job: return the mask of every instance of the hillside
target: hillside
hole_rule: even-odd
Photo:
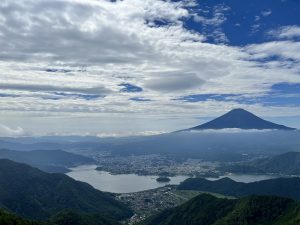
[[[220,171],[221,170],[225,172],[238,173],[264,173],[262,174],[270,173],[274,174],[295,175],[300,175],[300,152],[288,152],[286,153],[277,155],[245,162],[240,162],[229,164],[225,164],[220,167]]]
[[[31,221],[20,217],[16,215],[10,213],[2,209],[0,209],[0,224],[3,225],[42,225],[42,223],[38,222]]]
[[[94,163],[93,159],[83,156],[63,151],[59,150],[45,150],[23,151],[16,151],[4,149],[0,149],[0,159],[9,159],[18,162],[27,164],[38,168],[46,172],[59,172],[64,173],[69,171],[67,168],[76,166],[84,164],[89,164]]]
[[[98,214],[87,214],[83,213],[79,214],[69,210],[65,210],[55,215],[51,218],[47,224],[48,225],[121,225],[121,224],[114,220],[108,217],[105,217]]]
[[[0,224],[3,225],[120,225],[118,222],[108,218],[102,216],[97,214],[80,214],[67,210],[68,211],[63,211],[52,217],[52,218],[45,222],[29,220],[8,212],[4,210],[0,209]]]
[[[63,174],[49,174],[24,164],[16,163],[10,160],[0,159],[0,205],[17,214],[32,219],[47,219],[53,215],[65,209],[71,209],[76,212],[85,213],[98,213],[102,215],[109,215],[116,219],[120,219],[128,217],[132,214],[130,210],[121,203],[113,199],[111,195],[97,190],[85,183],[74,180]]]
[[[253,166],[267,173],[277,173],[288,174],[293,175],[300,174],[300,152],[290,152],[278,155],[269,158],[256,161],[251,164]]]
[[[220,194],[239,197],[243,196],[254,195],[273,195],[287,197],[292,198],[296,200],[300,200],[300,178],[281,178],[259,181],[258,182],[246,183],[236,182],[228,178],[224,178],[219,180],[214,181],[210,181],[202,178],[189,178],[181,183],[178,187],[178,189],[183,190],[197,190],[207,192],[219,193]]]
[[[259,224],[272,225],[277,225],[281,224],[289,225],[296,224],[300,221],[299,208],[300,210],[299,204],[290,199],[278,197],[266,196],[254,196],[238,199],[222,199],[206,194],[202,194],[192,199],[179,207],[167,210],[145,221],[140,224],[147,225],[197,225],[201,224],[220,225],[255,225]]]

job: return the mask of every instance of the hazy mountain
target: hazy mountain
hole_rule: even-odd
[[[299,175],[300,173],[300,152],[288,152],[286,153],[269,157],[250,161],[248,162],[244,162],[236,163],[229,165],[222,166],[221,169],[227,172],[242,173],[271,173],[291,175]]]
[[[181,183],[178,187],[178,189],[183,190],[196,190],[200,191],[217,193],[225,195],[234,196],[238,197],[252,195],[273,195],[287,197],[292,198],[296,200],[300,200],[300,178],[281,178],[265,180],[256,182],[248,183],[237,182],[232,180],[228,178],[223,178],[219,180],[214,181],[210,181],[206,179],[202,178],[189,178]]]
[[[258,160],[253,163],[257,168],[259,168],[264,171],[270,173],[277,173],[290,174],[294,175],[296,174],[300,174],[300,152],[289,152],[283,154],[274,156],[267,159]]]
[[[83,156],[63,151],[59,150],[45,150],[23,151],[15,151],[4,149],[0,149],[0,159],[9,159],[14,161],[28,164],[32,166],[37,167],[42,170],[48,172],[68,172],[68,168],[73,167],[84,164],[91,164],[96,162],[93,159]]]
[[[264,120],[257,116],[243,109],[235,109],[211,121],[195,127],[194,127],[187,130],[192,130],[215,129],[215,130],[222,129],[234,128],[243,129],[254,129],[261,130],[265,129],[280,130],[294,130],[294,128],[287,127],[282,125],[280,125]]]
[[[146,137],[136,138],[131,141],[128,138],[127,142],[118,143],[118,140],[110,149],[115,154],[165,154],[180,158],[184,157],[195,158],[201,158],[206,160],[229,161],[237,161],[247,159],[247,155],[263,154],[272,155],[279,154],[288,151],[297,151],[300,145],[300,132],[296,129],[277,124],[264,120],[245,110],[241,109],[235,109],[222,116],[202,125],[172,133]]]
[[[236,109],[208,123],[180,132],[176,132],[158,135],[149,136],[118,138],[94,138],[90,137],[86,138],[67,137],[57,138],[52,137],[40,138],[4,139],[0,142],[0,146],[9,146],[13,149],[20,149],[24,150],[37,149],[55,149],[59,148],[74,152],[84,149],[90,151],[109,151],[113,154],[118,155],[129,155],[162,154],[171,156],[179,159],[186,158],[201,158],[205,160],[230,161],[238,161],[247,159],[253,155],[261,154],[270,155],[280,154],[289,151],[299,151],[300,141],[300,131],[285,126],[272,123],[262,119],[242,109]],[[51,141],[50,145],[42,141]],[[229,128],[239,128],[237,129],[227,129]]]
[[[259,155],[263,154],[268,155],[274,155],[283,153],[289,151],[298,151],[300,144],[300,132],[297,130],[288,131],[284,130],[248,131],[241,131],[233,132],[221,130],[220,131],[206,130],[201,130],[197,131],[193,131],[181,132],[145,137],[124,143],[116,143],[108,148],[113,154],[122,155],[129,155],[134,154],[138,155],[151,154],[162,154],[181,159],[186,158],[201,158],[205,160],[230,161],[236,161],[248,159],[252,155]]]
[[[203,194],[196,197],[181,206],[167,210],[143,222],[144,225],[197,225],[201,224],[220,225],[255,225],[259,224],[278,225],[291,225],[298,224],[300,220],[299,212],[300,208],[300,204],[290,199],[280,197],[268,196],[252,196],[239,199],[221,199],[207,194]]]
[[[82,182],[76,181],[69,177],[63,174],[51,174],[43,172],[37,169],[24,164],[16,163],[12,161],[4,159],[0,159],[0,206],[5,208],[19,215],[32,219],[47,219],[57,213],[65,209],[70,209],[80,213],[97,213],[101,215],[109,215],[116,219],[120,219],[131,216],[131,211],[124,205],[114,199],[111,195],[97,190],[88,184]]]
[[[111,138],[108,142],[107,139],[100,139],[95,138],[95,140],[89,139],[85,141],[86,139],[82,138],[78,138],[78,141],[69,141],[68,139],[60,138],[48,140],[48,139],[43,137],[21,138],[6,138],[0,137],[0,148],[5,149],[9,149],[21,151],[41,150],[53,150],[60,149],[73,151],[85,149],[87,150],[94,149],[104,149],[108,147],[113,141]]]

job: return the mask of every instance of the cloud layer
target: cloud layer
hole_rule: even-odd
[[[78,116],[89,117],[91,121],[113,114],[121,120],[133,114],[163,119],[178,117],[212,116],[235,107],[243,107],[265,115],[278,116],[282,115],[300,116],[300,102],[294,101],[289,104],[267,105],[262,99],[270,95],[273,85],[283,83],[300,84],[300,45],[298,41],[300,27],[296,25],[280,27],[276,30],[266,31],[266,36],[272,38],[267,42],[241,46],[231,46],[220,26],[226,19],[226,13],[230,13],[231,8],[225,5],[216,7],[213,11],[213,15],[208,17],[205,12],[195,10],[199,4],[194,0],[174,1],[152,0],[128,0],[118,1],[96,0],[5,0],[0,2],[0,108],[3,120],[16,125],[17,121],[34,133],[47,133],[47,127],[36,129],[37,125],[30,125],[26,118],[33,116],[42,117],[50,123],[59,117],[74,118]],[[212,27],[215,32],[197,32],[187,27],[185,23],[188,19]],[[188,101],[187,95],[221,95],[236,96],[228,99],[208,98],[203,101]],[[219,41],[215,43],[208,42],[212,35]],[[98,127],[99,134],[105,132],[108,128]],[[255,99],[249,103],[241,100],[246,98]],[[115,129],[108,132],[113,133],[120,128],[116,125]],[[57,127],[57,133],[63,128]]]

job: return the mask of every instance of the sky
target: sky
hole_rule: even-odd
[[[266,119],[300,129],[300,0],[254,0],[250,1],[226,0],[122,0],[0,0],[0,136],[87,135],[110,136],[147,135],[178,130],[197,125],[222,114],[234,108],[244,108]]]

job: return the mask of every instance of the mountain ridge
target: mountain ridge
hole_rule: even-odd
[[[228,196],[241,197],[252,195],[273,195],[290,198],[299,201],[300,199],[300,194],[298,190],[300,189],[300,178],[296,177],[290,178],[277,178],[259,181],[249,183],[237,182],[228,178],[223,178],[218,180],[212,181],[208,180],[204,178],[189,178],[179,184],[178,189],[181,190],[194,190],[206,192],[211,192],[220,194]]]
[[[142,222],[141,225],[197,225],[201,224],[220,225],[252,225],[256,224],[281,225],[288,225],[299,224],[300,217],[299,216],[299,212],[300,204],[288,198],[272,196],[250,196],[238,199],[234,199],[218,198],[208,194],[202,194],[197,196],[185,203],[177,207],[166,210],[151,217]]]
[[[245,162],[239,162],[228,165],[222,166],[222,170],[227,172],[234,173],[251,173],[270,174],[293,175],[300,175],[300,152],[286,152],[286,153],[260,158]]]
[[[93,159],[85,156],[72,153],[60,150],[42,150],[22,151],[18,151],[6,149],[0,149],[0,159],[8,159],[16,162],[23,163],[30,165],[39,169],[45,172],[52,173],[65,173],[71,171],[67,168],[75,167],[79,165],[88,164],[92,164],[96,162]]]
[[[77,213],[96,213],[100,215],[109,215],[113,218],[118,220],[130,217],[132,213],[130,209],[122,203],[115,200],[111,194],[99,191],[88,184],[83,182],[77,181],[63,174],[54,174],[46,173],[38,169],[22,163],[17,163],[7,159],[0,159],[0,206],[12,212],[29,219],[41,220],[45,220],[65,209],[73,210]]]
[[[214,130],[229,129],[234,128],[246,130],[254,129],[257,130],[267,130],[265,129],[274,130],[295,130],[297,129],[278,124],[265,120],[259,117],[248,111],[241,108],[236,108],[224,114],[223,115],[203,124],[190,128],[181,131],[200,130],[209,130],[207,129]]]

